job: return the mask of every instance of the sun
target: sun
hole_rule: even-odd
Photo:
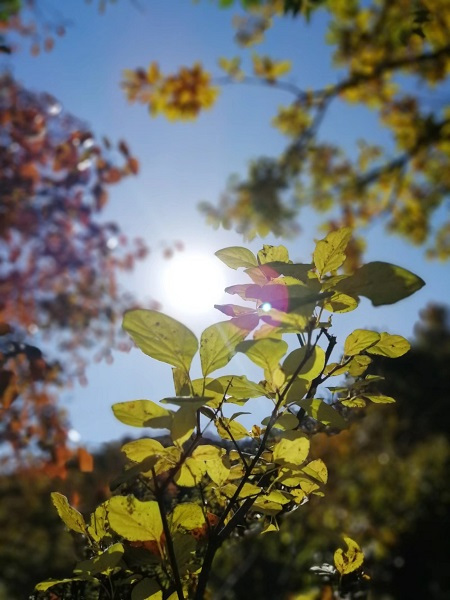
[[[220,303],[226,283],[222,265],[218,259],[205,253],[184,251],[168,261],[165,267],[162,279],[163,294],[164,296],[163,305],[181,314],[189,315],[197,315],[208,311],[213,308],[214,304]]]

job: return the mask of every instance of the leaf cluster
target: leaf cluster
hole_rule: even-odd
[[[311,435],[320,430],[338,431],[346,426],[345,412],[366,402],[383,403],[394,401],[372,389],[377,380],[364,374],[373,356],[400,357],[410,348],[408,342],[400,336],[357,329],[346,338],[341,361],[329,363],[337,339],[330,333],[332,314],[355,309],[362,294],[377,304],[389,304],[407,296],[424,285],[418,277],[396,266],[372,262],[349,276],[341,273],[351,232],[347,229],[331,233],[317,244],[310,264],[292,263],[284,246],[264,246],[256,256],[246,248],[232,247],[217,252],[217,256],[232,269],[242,268],[251,281],[226,289],[254,306],[250,307],[230,304],[217,307],[231,318],[205,328],[199,339],[184,325],[168,316],[153,310],[134,310],[126,313],[122,324],[137,346],[147,355],[172,366],[175,392],[158,403],[144,398],[112,405],[118,420],[133,427],[165,429],[170,433],[167,446],[152,438],[133,439],[122,447],[130,466],[112,483],[117,495],[101,504],[86,520],[60,493],[51,495],[54,505],[67,528],[86,537],[90,557],[76,566],[73,578],[39,583],[38,592],[79,581],[101,589],[117,589],[120,597],[166,599],[205,598],[213,560],[225,540],[250,531],[259,535],[278,530],[281,517],[305,504],[311,496],[323,496],[329,470],[321,458],[309,459]],[[233,410],[246,404],[249,399],[264,397],[272,403],[272,409],[262,422],[249,429],[239,420],[245,412]],[[258,382],[241,375],[212,375],[227,365],[236,353],[241,353],[262,370],[262,379]],[[348,541],[349,551],[337,551],[335,565],[342,576],[361,568],[362,554],[356,542]],[[345,386],[330,388],[334,396],[331,402],[319,394],[325,381],[342,373],[350,376]],[[198,352],[202,377],[191,377],[191,365]],[[291,333],[301,346],[291,351],[283,337]],[[220,441],[214,442],[204,434],[213,426]],[[326,321],[323,312],[332,313]]]

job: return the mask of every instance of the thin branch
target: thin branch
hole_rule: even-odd
[[[175,587],[177,592],[178,600],[185,600],[180,577],[177,560],[175,553],[173,542],[167,518],[166,511],[162,496],[162,492],[158,485],[155,471],[152,467],[152,472],[155,489],[155,495],[158,505],[159,511],[161,516],[164,534],[165,534],[167,550],[174,580]]]

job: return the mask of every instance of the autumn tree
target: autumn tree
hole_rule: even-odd
[[[100,222],[98,216],[107,204],[110,186],[138,173],[139,164],[123,140],[114,145],[107,138],[99,139],[85,123],[66,112],[55,97],[26,89],[6,70],[0,75],[0,187],[2,194],[0,218],[0,442],[10,444],[15,461],[34,460],[37,454],[51,462],[53,468],[62,473],[69,453],[66,447],[68,420],[57,405],[60,388],[73,378],[85,381],[84,370],[87,356],[100,360],[112,361],[111,350],[123,344],[117,334],[117,318],[136,301],[118,289],[118,273],[132,269],[135,261],[145,257],[149,249],[141,239],[129,241],[116,224]],[[7,0],[0,4],[1,51],[9,54],[28,49],[33,56],[52,49],[57,36],[64,35],[66,23],[63,14],[51,11],[35,0]],[[51,345],[54,351],[42,353]]]
[[[235,19],[237,43],[244,48],[238,57],[218,59],[226,77],[217,77],[203,71],[200,64],[169,75],[162,74],[154,61],[149,68],[126,72],[123,85],[130,100],[147,103],[153,116],[162,113],[171,118],[195,118],[200,110],[211,107],[220,89],[228,85],[259,85],[286,91],[287,101],[273,118],[272,124],[289,140],[280,157],[258,157],[250,163],[247,178],[232,181],[218,205],[203,203],[200,207],[212,224],[235,228],[249,238],[270,233],[288,235],[296,232],[294,221],[302,207],[311,206],[320,212],[329,213],[328,226],[335,230],[345,225],[359,230],[378,220],[387,230],[403,237],[411,243],[425,246],[427,256],[446,259],[450,251],[449,237],[450,225],[444,212],[449,190],[450,123],[446,89],[450,67],[450,9],[447,0],[386,0],[369,2],[338,0],[242,0],[240,4],[247,12]],[[292,63],[253,52],[249,69],[245,48],[261,42],[265,33],[278,19],[295,18],[300,32],[320,14],[327,19],[327,41],[333,49],[332,64],[337,75],[318,89],[310,89],[308,81],[296,83],[287,77]],[[353,145],[344,146],[328,141],[326,123],[333,106],[360,106],[377,117],[380,125],[389,135],[391,141],[382,145],[373,141],[367,132]],[[360,232],[353,249],[353,261],[358,261],[364,246]],[[218,5],[231,6],[233,1],[221,0]]]

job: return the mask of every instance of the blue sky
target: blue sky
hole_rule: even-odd
[[[233,41],[232,11],[221,11],[207,1],[193,3],[188,0],[139,0],[142,11],[126,0],[109,5],[104,16],[82,0],[46,0],[47,7],[56,6],[71,23],[65,36],[57,40],[53,51],[32,59],[26,51],[1,60],[26,87],[54,95],[67,111],[86,121],[97,135],[108,135],[114,142],[124,137],[141,163],[141,174],[111,190],[111,201],[101,218],[117,221],[129,236],[143,236],[154,251],[149,260],[123,281],[123,285],[142,297],[152,297],[164,301],[164,292],[161,288],[161,275],[167,265],[158,252],[164,242],[183,241],[187,250],[211,253],[225,246],[245,244],[236,233],[207,228],[195,207],[200,200],[217,201],[231,173],[244,173],[249,159],[262,155],[277,156],[287,141],[269,125],[278,105],[290,102],[291,96],[279,90],[231,85],[223,90],[216,106],[193,123],[169,123],[161,118],[151,119],[145,107],[128,103],[119,85],[123,69],[147,66],[152,59],[158,61],[164,73],[200,60],[211,72],[221,74],[216,65],[217,57],[243,54],[248,65],[250,53],[240,51]],[[113,420],[110,406],[115,402],[141,398],[160,399],[172,392],[170,366],[153,361],[134,349],[130,354],[116,354],[113,365],[93,365],[88,370],[89,385],[85,388],[77,387],[64,395],[74,428],[79,431],[83,442],[96,443],[135,432]],[[376,309],[363,299],[360,310],[336,317],[336,333],[341,340],[356,327],[374,328],[411,337],[418,313],[429,301],[447,302],[450,289],[448,265],[424,261],[421,250],[385,234],[378,225],[367,231],[368,248],[367,259],[393,262],[414,271],[426,281],[426,287],[400,304]],[[308,28],[293,20],[280,21],[257,51],[281,59],[290,58],[294,67],[288,78],[303,87],[318,87],[335,80],[336,73],[330,70],[330,49],[324,42],[325,20],[316,14]],[[367,112],[353,109],[331,111],[325,123],[324,134],[331,140],[350,145],[357,137],[370,134],[372,141],[385,142],[386,136]],[[286,243],[292,259],[308,261],[317,237],[318,216],[306,210],[300,216],[302,235],[289,243],[267,237],[263,243]],[[183,321],[198,334],[210,323],[222,320],[221,315],[211,310],[200,317],[185,315]],[[248,363],[234,358],[227,372],[247,372]],[[256,240],[247,246],[256,251],[261,247],[263,240]],[[227,285],[239,280],[234,273]],[[253,405],[259,415],[260,406]]]

